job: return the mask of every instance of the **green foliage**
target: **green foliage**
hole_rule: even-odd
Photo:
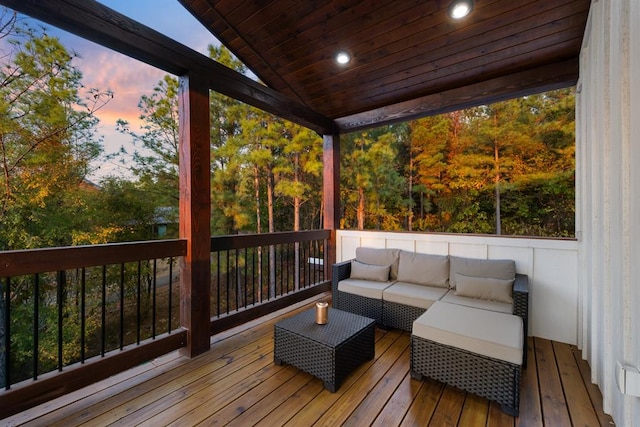
[[[1,26],[10,33],[2,34],[9,42],[2,45],[2,63],[0,68],[0,161],[2,168],[0,179],[0,249],[71,245],[70,231],[80,224],[76,213],[84,208],[78,200],[86,189],[83,182],[90,170],[90,162],[102,152],[102,143],[95,135],[97,120],[94,113],[111,99],[111,93],[90,89],[85,100],[80,95],[82,74],[72,63],[74,56],[65,49],[58,40],[41,31],[17,25]]]
[[[341,226],[346,228],[355,227],[362,229],[368,228],[396,230],[400,228],[400,219],[394,215],[393,208],[402,204],[401,195],[405,186],[404,178],[400,172],[402,166],[395,163],[397,152],[396,148],[398,140],[397,135],[387,129],[381,129],[371,133],[359,133],[347,135],[344,139],[341,168],[341,196],[344,211]]]
[[[171,204],[177,205],[178,195],[179,136],[178,131],[178,99],[179,83],[177,78],[167,75],[154,87],[151,95],[143,95],[138,105],[141,112],[140,118],[143,122],[142,129],[143,133],[138,133],[130,129],[129,123],[121,119],[117,120],[117,128],[121,132],[131,136],[133,142],[142,148],[133,152],[133,162],[130,166],[134,174],[149,187],[153,189],[162,205]],[[128,155],[123,147],[121,154]]]

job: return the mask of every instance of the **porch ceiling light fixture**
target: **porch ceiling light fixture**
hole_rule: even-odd
[[[335,60],[338,64],[343,65],[345,65],[349,63],[351,59],[351,57],[349,53],[345,51],[339,51],[335,56]]]
[[[449,15],[454,19],[461,19],[468,15],[472,11],[473,7],[473,0],[454,0],[449,7]]]

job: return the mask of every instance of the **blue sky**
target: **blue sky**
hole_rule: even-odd
[[[81,56],[74,63],[83,72],[83,83],[88,88],[109,89],[113,91],[114,97],[107,106],[97,113],[100,120],[99,134],[104,137],[105,153],[117,152],[122,145],[131,153],[133,148],[130,138],[117,132],[115,128],[116,119],[121,118],[130,122],[132,130],[138,131],[140,127],[138,102],[143,94],[150,94],[156,84],[167,73],[50,26],[46,25],[49,34],[58,36],[67,49],[75,51]],[[103,0],[101,3],[172,38],[177,41],[197,51],[206,55],[208,45],[220,43],[192,15],[183,8],[177,0]],[[99,168],[90,178],[96,181],[103,177],[111,174],[129,176],[126,168],[114,163],[97,162]]]

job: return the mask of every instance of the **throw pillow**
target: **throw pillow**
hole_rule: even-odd
[[[358,247],[356,250],[356,255],[355,259],[360,262],[371,265],[386,266],[390,266],[390,279],[395,280],[397,279],[399,255],[400,251],[399,249],[380,248],[362,247]]]
[[[456,286],[455,295],[493,301],[509,303],[513,304],[513,299],[512,288],[514,279],[498,279],[494,278],[466,276],[456,272]]]
[[[516,272],[515,265],[515,261],[511,260],[485,259],[479,259],[450,256],[450,267],[449,284],[451,288],[456,288],[456,272],[466,276],[481,277],[485,277],[508,280],[515,279]]]
[[[350,278],[384,282],[388,281],[389,279],[390,266],[382,266],[365,264],[354,260],[351,263],[351,273]]]

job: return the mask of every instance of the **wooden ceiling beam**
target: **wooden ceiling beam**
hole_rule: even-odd
[[[335,126],[332,120],[266,86],[260,84],[241,74],[236,72],[152,29],[93,0],[0,0],[0,4],[109,48],[180,77],[192,71],[207,76],[210,89],[311,129],[321,134],[331,134]]]
[[[369,111],[340,118],[335,120],[340,134],[363,130],[384,125],[411,120],[505,100],[575,85],[578,79],[579,70],[577,58],[534,68],[507,76],[495,78],[482,82],[429,95]]]

